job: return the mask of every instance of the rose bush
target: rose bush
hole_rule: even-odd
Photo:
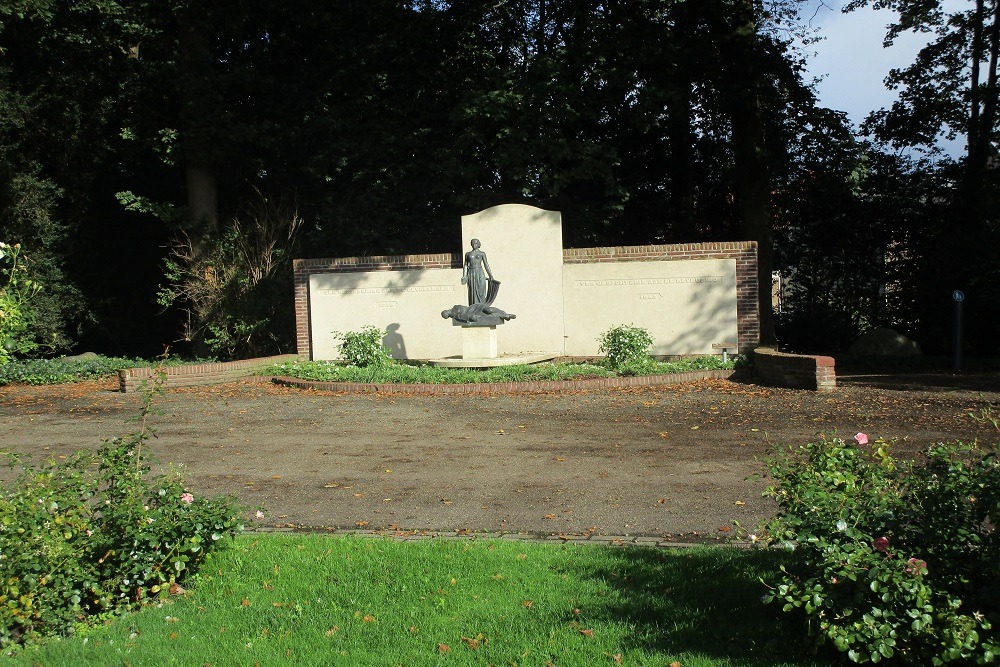
[[[987,664],[994,662],[1000,641],[993,628],[1000,619],[1000,542],[995,526],[1000,525],[1000,466],[997,448],[957,443],[936,445],[918,463],[893,459],[888,442],[858,432],[852,443],[835,438],[805,444],[771,460],[768,465],[775,484],[765,492],[779,503],[780,514],[762,530],[764,543],[793,550],[792,564],[784,568],[780,580],[771,582],[765,599],[798,616],[820,644],[829,643],[857,664],[891,659],[910,665],[939,665],[952,662]]]
[[[152,432],[146,421],[151,412],[152,392],[147,392],[140,414],[140,426],[133,434],[105,442],[96,453],[82,452],[60,462],[49,461],[33,467],[8,454],[10,465],[21,469],[14,482],[0,486],[0,647],[5,649],[46,635],[71,633],[80,624],[122,610],[150,596],[165,595],[172,584],[190,576],[225,536],[232,536],[241,529],[239,510],[234,499],[195,497],[178,472],[151,478],[145,449]]]

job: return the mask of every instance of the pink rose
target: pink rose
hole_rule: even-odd
[[[921,575],[927,573],[927,565],[925,561],[917,558],[909,558],[905,568],[906,573],[917,575]]]
[[[194,497],[191,493],[185,492],[180,497],[181,501],[186,504],[190,504],[194,501]]]
[[[877,551],[882,553],[886,552],[889,546],[889,541],[887,537],[882,536],[877,538],[873,542],[873,548]]]
[[[858,432],[854,437],[854,439],[858,445],[865,445],[869,443],[869,439],[868,435],[862,432]]]

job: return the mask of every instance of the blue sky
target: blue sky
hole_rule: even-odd
[[[812,0],[803,11],[805,21],[812,17],[812,25],[820,27],[820,35],[827,38],[805,49],[816,53],[807,63],[812,76],[826,76],[817,86],[820,101],[823,106],[846,112],[853,123],[858,126],[871,111],[888,106],[896,99],[896,93],[885,88],[883,81],[890,68],[904,66],[912,62],[916,53],[926,42],[926,37],[909,33],[900,34],[892,48],[886,49],[882,46],[887,26],[897,16],[891,11],[875,11],[867,7],[844,15],[839,9],[846,3],[841,0]],[[952,155],[961,154],[965,142],[960,140],[947,148]],[[952,0],[951,5],[963,3]]]

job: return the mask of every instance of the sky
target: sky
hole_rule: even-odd
[[[807,63],[812,76],[826,76],[817,86],[820,103],[826,107],[846,112],[855,126],[859,125],[871,111],[890,106],[896,98],[896,92],[885,89],[883,81],[890,68],[911,64],[918,50],[926,43],[926,37],[907,32],[900,35],[888,50],[882,45],[887,25],[893,22],[896,13],[887,10],[875,11],[867,7],[844,15],[839,9],[846,3],[841,0],[810,0],[802,16],[820,29],[820,33],[825,39],[805,49],[816,53]],[[964,139],[944,145],[948,153],[958,156],[964,148]]]

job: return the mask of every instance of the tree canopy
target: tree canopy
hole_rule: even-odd
[[[502,202],[522,202],[563,211],[567,246],[750,239],[760,242],[763,341],[785,338],[803,349],[820,344],[816,336],[797,337],[790,313],[770,323],[770,275],[777,268],[797,276],[789,304],[803,322],[821,312],[845,332],[821,344],[836,346],[867,327],[887,323],[917,334],[933,318],[918,305],[927,281],[901,269],[916,258],[934,262],[934,245],[919,242],[921,229],[947,229],[938,201],[960,180],[976,196],[980,235],[988,233],[995,131],[996,1],[977,0],[969,10],[947,17],[926,2],[875,2],[899,10],[901,29],[930,27],[942,44],[908,70],[890,73],[890,81],[907,88],[900,105],[872,117],[868,126],[881,142],[912,145],[940,131],[968,132],[974,147],[964,164],[910,163],[855,136],[843,115],[820,107],[804,71],[797,0],[510,0],[499,2],[432,0],[346,0],[333,6],[295,0],[288,3],[84,0],[0,0],[0,241],[20,244],[40,286],[33,335],[50,353],[86,343],[117,353],[146,353],[171,340],[233,356],[287,350],[292,342],[288,260],[303,247],[313,256],[423,252],[458,247],[457,217]],[[867,239],[864,267],[850,261],[854,228]],[[987,274],[971,269],[964,278],[983,281]],[[978,66],[978,79],[959,75]]]

